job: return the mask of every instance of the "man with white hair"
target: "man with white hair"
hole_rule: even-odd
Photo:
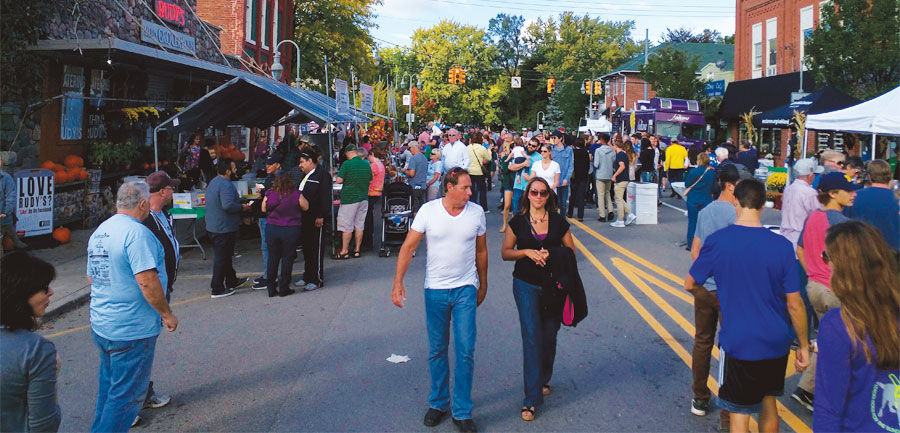
[[[170,333],[176,330],[179,322],[166,301],[167,276],[164,249],[153,233],[141,221],[148,217],[151,209],[149,185],[143,182],[127,182],[119,188],[116,202],[117,214],[104,221],[90,237],[87,250],[87,275],[91,286],[90,319],[94,342],[99,350],[98,390],[96,408],[91,431],[98,432],[127,431],[145,402],[147,394],[157,338],[161,330],[161,322]]]
[[[460,134],[458,130],[454,128],[448,131],[448,143],[442,149],[442,158],[445,171],[449,172],[453,167],[460,167],[468,170],[471,163],[470,153],[467,147],[460,139]]]

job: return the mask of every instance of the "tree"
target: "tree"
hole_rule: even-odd
[[[562,94],[557,92],[551,95],[549,98],[542,121],[544,125],[544,129],[552,130],[564,126],[565,120],[565,114],[560,107],[560,95]]]
[[[683,42],[706,43],[722,43],[726,42],[722,35],[717,30],[705,29],[701,33],[694,34],[692,30],[683,27],[672,30],[674,29],[667,28],[665,33],[661,35],[662,42]],[[733,36],[731,36],[732,42],[733,44]]]
[[[522,16],[508,15],[501,13],[494,18],[490,19],[487,31],[487,36],[496,48],[496,52],[497,56],[494,62],[497,66],[503,68],[509,77],[514,76],[518,74],[518,68],[522,57],[526,55],[526,50],[527,46],[523,43],[521,36],[522,31],[525,20]]]
[[[301,79],[309,86],[323,91],[332,83],[325,83],[324,57],[328,55],[328,68],[329,80],[339,77],[349,79],[351,65],[359,79],[371,82],[376,75],[375,63],[372,52],[373,40],[369,32],[375,26],[374,6],[382,4],[382,0],[296,0],[295,4],[294,19],[294,40],[299,46],[301,54]]]
[[[867,99],[890,90],[900,84],[900,14],[897,0],[834,0],[834,7],[823,7],[819,25],[807,39],[805,49],[807,64],[819,85],[832,85],[858,98]]]
[[[700,61],[698,56],[690,57],[684,52],[666,44],[654,51],[649,57],[646,65],[641,65],[640,70],[643,79],[650,84],[660,97],[684,99],[698,99],[704,89],[706,82],[700,79],[696,73]]]

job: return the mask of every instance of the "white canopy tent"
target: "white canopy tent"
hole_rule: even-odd
[[[896,107],[900,106],[900,86],[873,99],[839,110],[825,113],[809,115],[805,125],[807,129],[816,130],[842,131],[855,133],[872,134],[872,157],[875,157],[875,135],[900,135],[900,110]],[[804,139],[804,153],[806,147]]]
[[[592,133],[604,132],[606,133],[611,132],[612,128],[612,124],[605,118],[602,117],[598,119],[587,119],[585,124],[579,127],[579,132],[586,132],[590,131]]]

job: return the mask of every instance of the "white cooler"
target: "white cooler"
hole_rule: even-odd
[[[629,184],[628,200],[633,200],[632,211],[637,217],[635,224],[657,224],[657,209],[658,195],[657,184],[653,183],[642,183],[633,182]]]

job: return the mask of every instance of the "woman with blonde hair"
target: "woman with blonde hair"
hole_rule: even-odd
[[[863,222],[852,220],[828,228],[822,259],[831,266],[830,287],[842,304],[824,314],[819,324],[815,398],[813,416],[813,430],[833,432],[842,431],[898,431],[900,427],[900,397],[900,289],[900,272],[897,253],[886,244],[877,229]]]

